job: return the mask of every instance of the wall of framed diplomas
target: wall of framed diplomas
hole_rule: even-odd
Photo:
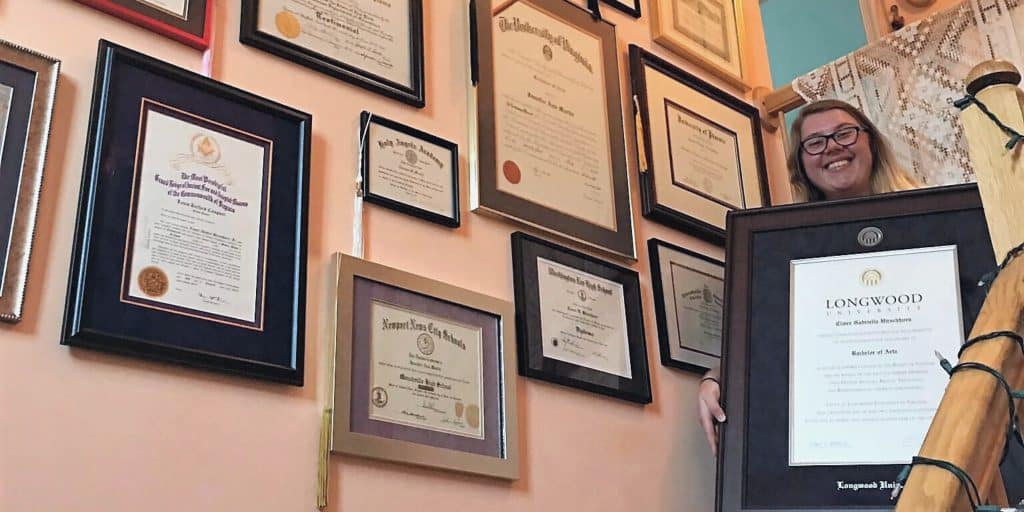
[[[654,34],[652,0],[600,1],[602,22],[593,22],[584,0],[487,1],[509,20],[493,22],[489,36],[471,29],[468,0],[36,0],[0,2],[0,38],[43,56],[35,63],[0,54],[0,239],[0,400],[0,510],[292,511],[316,509],[321,471],[330,511],[483,510],[490,512],[573,510],[710,511],[715,503],[715,462],[693,414],[699,372],[720,358],[724,211],[785,202],[789,198],[779,136],[760,130],[748,101],[753,86],[770,86],[757,0],[721,1],[734,16],[726,61],[743,69],[729,73],[655,40],[673,37],[678,47],[701,45],[688,31]],[[579,167],[561,181],[549,178],[567,153]],[[416,348],[382,351],[372,340],[407,340]],[[494,50],[471,60],[470,32]],[[707,171],[702,179],[678,175],[679,162]],[[322,409],[334,406],[336,423],[325,432]],[[318,469],[322,432],[332,453]],[[20,96],[35,72],[37,99]],[[49,77],[59,69],[55,95],[48,101]],[[32,157],[19,167],[14,161],[14,150]],[[405,360],[418,371],[395,370]],[[439,372],[457,384],[436,383]],[[536,74],[509,71],[516,64]]]

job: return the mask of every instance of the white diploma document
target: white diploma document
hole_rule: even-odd
[[[266,219],[266,200],[271,142],[144,99],[140,128],[132,211],[134,239],[125,257],[130,270],[124,275],[123,301],[183,314],[208,318],[258,329],[262,328],[262,296]]]
[[[482,371],[482,332],[479,327],[463,325],[376,300],[371,303],[372,326],[371,331],[370,383],[369,417],[376,420],[480,439],[484,438]]]
[[[189,0],[136,0],[141,3],[161,10],[180,18],[185,19],[187,15]],[[216,0],[207,0],[211,2]]]
[[[448,149],[408,135],[385,126],[375,123],[371,119],[368,138],[370,143],[368,180],[370,193],[448,217],[454,217],[453,190],[452,191],[453,175],[458,170],[452,169],[452,153]]]
[[[541,319],[542,351],[544,357],[558,360],[626,378],[632,378],[630,361],[623,287],[618,283],[542,258],[537,258],[539,299]]]
[[[405,87],[412,87],[410,36],[411,25],[409,0],[259,0],[257,29],[261,31],[329,58],[378,76]]]
[[[934,356],[935,350],[954,360],[963,337],[956,245],[935,247],[797,260],[791,261],[789,462],[791,466],[832,465],[906,464],[917,454],[949,379]]]
[[[612,176],[613,172],[601,40],[556,18],[527,2],[516,2],[492,17],[494,45],[496,153],[498,190],[610,230],[616,230]]]

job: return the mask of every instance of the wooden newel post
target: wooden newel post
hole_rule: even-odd
[[[1024,241],[1024,141],[1011,151],[1005,147],[1011,136],[1003,131],[976,105],[971,105],[962,112],[961,119],[984,208],[996,260],[1000,262],[1008,251]],[[1022,76],[1012,63],[998,60],[981,62],[970,71],[965,81],[967,93],[974,95],[993,114],[1007,126],[1024,134],[1024,112],[1021,105],[1019,84]]]
[[[964,370],[953,375],[920,451],[920,456],[947,461],[956,465],[972,477],[986,503],[1007,505],[998,467],[1006,438],[1008,420],[1007,394],[992,375],[978,370]],[[961,116],[979,186],[996,259],[1001,261],[1006,253],[1024,240],[1024,142],[1012,151],[1005,148],[1010,137],[982,112],[976,104],[964,109]],[[1007,126],[1024,134],[1024,118],[1017,86],[1022,76],[1010,63],[990,61],[976,66],[968,76],[967,89]],[[1013,260],[1000,274],[993,285],[971,332],[972,337],[996,331],[1021,332],[1024,307],[1024,260],[1023,256]],[[919,465],[913,468],[896,511],[970,511],[967,495],[960,481],[951,473],[938,467]],[[1019,346],[1011,339],[1003,337],[973,345],[964,352],[959,362],[975,361],[1001,372],[1013,389],[1024,389],[1024,357]],[[946,354],[955,365],[955,354]]]

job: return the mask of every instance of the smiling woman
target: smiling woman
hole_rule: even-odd
[[[874,125],[863,113],[847,103],[836,100],[823,100],[804,106],[792,124],[788,163],[794,202],[842,199],[915,188],[919,186],[896,162],[888,144]]]

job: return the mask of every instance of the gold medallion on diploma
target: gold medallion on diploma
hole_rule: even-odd
[[[514,184],[518,184],[521,180],[521,172],[517,164],[510,160],[506,160],[503,164],[502,168],[504,176],[509,183]]]
[[[295,15],[287,11],[280,11],[275,17],[275,24],[279,33],[288,38],[291,39],[297,38],[301,33],[301,26],[299,21]]]
[[[138,275],[138,283],[141,290],[149,297],[159,297],[165,294],[169,287],[169,279],[165,272],[159,268],[154,266],[149,266],[142,269]]]

